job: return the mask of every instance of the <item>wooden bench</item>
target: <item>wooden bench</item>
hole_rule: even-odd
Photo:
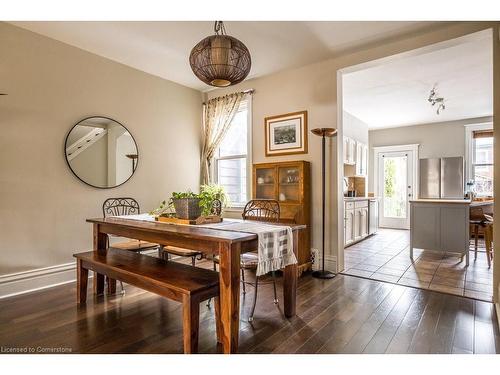
[[[194,267],[174,262],[168,262],[164,260],[128,251],[109,248],[104,256],[93,251],[75,254],[73,255],[77,260],[77,297],[78,303],[82,304],[86,302],[87,291],[88,271],[92,270],[111,279],[120,280],[148,291],[179,302],[183,303],[183,321],[184,353],[196,353],[198,344],[199,314],[199,306],[201,302],[210,298],[215,298],[215,312],[217,341],[221,343],[219,293],[219,274],[211,270]]]

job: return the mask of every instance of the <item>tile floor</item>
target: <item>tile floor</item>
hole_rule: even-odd
[[[488,268],[484,246],[484,242],[479,241],[479,250],[477,260],[474,260],[474,251],[470,251],[470,267],[465,267],[465,258],[462,263],[459,257],[454,254],[415,249],[413,262],[409,256],[409,230],[380,229],[378,233],[364,240],[345,249],[345,269],[344,274],[357,276],[409,286],[458,295],[488,301],[492,301],[493,270]],[[473,250],[473,244],[471,240],[471,250]]]

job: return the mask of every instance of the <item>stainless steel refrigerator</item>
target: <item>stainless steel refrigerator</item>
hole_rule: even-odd
[[[445,158],[438,158],[420,159],[419,177],[420,181],[419,188],[419,197],[425,199],[464,199],[464,162],[463,157],[447,157]]]

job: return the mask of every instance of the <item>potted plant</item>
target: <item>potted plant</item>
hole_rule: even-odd
[[[196,194],[190,191],[186,192],[173,192],[168,204],[164,200],[160,206],[151,212],[152,215],[159,216],[174,216],[180,219],[194,220],[201,216],[220,216],[222,209],[228,204],[229,199],[222,186],[211,184],[207,185],[202,185],[200,189],[200,193]],[[176,214],[172,213],[173,208]]]
[[[202,211],[200,203],[201,201],[200,197],[196,194],[189,191],[190,192],[176,192],[172,193],[171,200],[176,212],[176,217],[180,219],[194,220],[201,216]]]

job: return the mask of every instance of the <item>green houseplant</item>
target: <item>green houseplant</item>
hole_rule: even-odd
[[[229,199],[222,186],[214,184],[200,186],[200,193],[196,194],[190,191],[184,192],[173,192],[168,204],[165,199],[158,208],[150,212],[152,215],[161,216],[173,216],[172,210],[175,209],[175,215],[177,218],[184,219],[193,220],[201,216],[208,216],[212,215],[212,210],[216,201],[220,201],[221,208],[225,207],[229,203]]]

